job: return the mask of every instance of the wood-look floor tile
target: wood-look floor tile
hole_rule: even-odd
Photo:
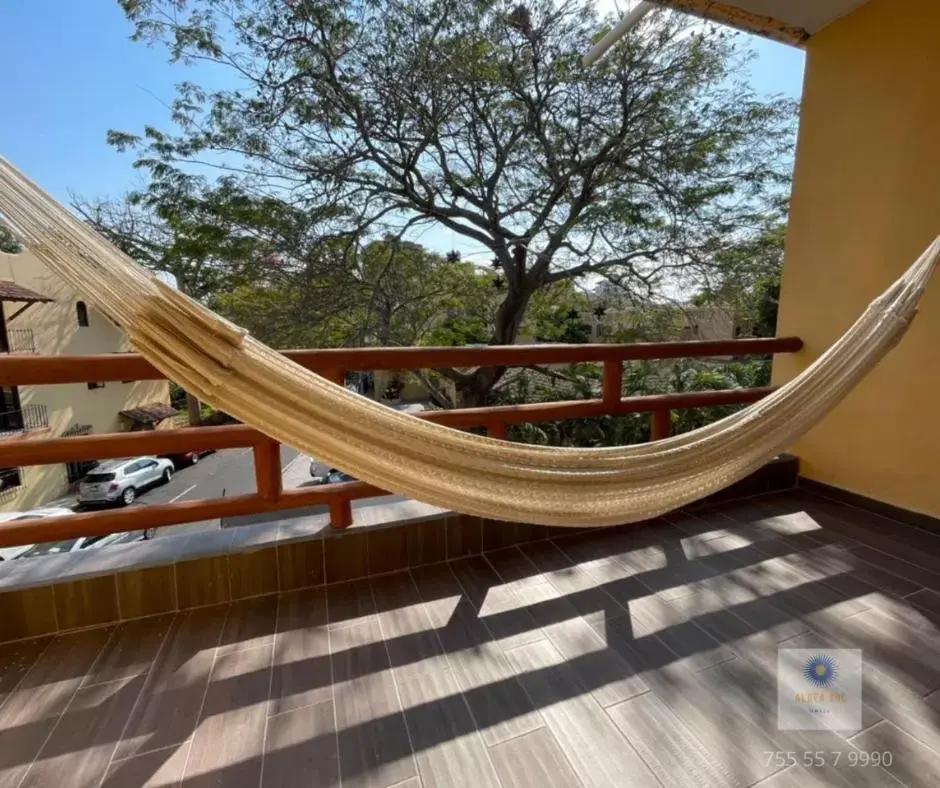
[[[849,762],[849,753],[853,748],[840,732],[828,731],[781,731],[777,724],[777,707],[776,664],[762,668],[741,659],[706,670],[698,676],[703,683],[712,689],[717,698],[719,694],[739,718],[760,730],[775,743],[775,752],[793,752],[798,754],[822,752],[826,754],[819,762],[813,761],[811,770],[822,783],[828,785],[850,785],[868,788],[881,788],[892,783],[891,777],[882,769],[875,767],[860,770]],[[863,725],[874,724],[880,719],[878,715],[870,716],[863,711]],[[740,723],[730,722],[727,735],[734,735]],[[769,756],[761,752],[765,760]]]
[[[278,608],[278,598],[272,595],[240,600],[232,603],[229,612],[223,632],[219,647],[220,654],[232,651],[268,645],[274,643]]]
[[[405,676],[396,671],[395,676],[412,745],[416,755],[419,777],[424,788],[447,788],[459,786],[470,788],[483,788],[500,785],[482,740],[451,670],[439,670],[429,674]]]
[[[768,768],[758,754],[776,749],[772,739],[751,724],[746,715],[741,716],[707,685],[700,675],[676,663],[676,656],[655,636],[635,637],[629,619],[625,617],[609,622],[606,634],[608,643],[638,669],[645,683],[709,750],[720,755],[726,772],[741,784],[749,785],[767,777],[777,769]],[[721,709],[721,715],[716,715],[715,709]]]
[[[709,633],[718,642],[727,646],[737,653],[739,642],[754,635],[757,631],[754,627],[742,618],[727,610],[721,600],[713,594],[703,589],[694,593],[666,603],[678,611],[682,621],[691,621]]]
[[[908,605],[912,605],[918,612],[926,617],[935,627],[940,628],[940,593],[930,590],[922,590],[906,598],[905,601]]]
[[[515,589],[526,585],[543,583],[547,582],[538,569],[522,552],[517,546],[485,553],[483,557],[493,568],[504,583]]]
[[[392,667],[405,676],[446,669],[448,665],[422,599],[409,572],[402,572],[372,580],[372,589],[378,611],[378,618]]]
[[[84,686],[130,678],[148,672],[165,639],[174,618],[173,614],[153,617],[126,622],[118,626],[84,680]]]
[[[654,693],[647,693],[608,709],[608,714],[646,764],[664,785],[689,788],[720,788],[727,785],[727,777],[721,764]]]
[[[388,658],[382,639],[377,618],[373,616],[360,622],[330,631],[330,644],[334,683],[333,691],[338,732],[340,768],[343,786],[365,786],[383,788],[416,775],[415,763]]]
[[[867,753],[891,753],[891,765],[884,767],[903,784],[912,788],[929,788],[940,785],[940,753],[930,749],[889,721],[883,721],[853,738],[852,742],[861,751]]]
[[[333,532],[323,539],[325,572],[326,576],[325,582],[329,584],[354,580],[369,575],[368,558],[367,531],[350,530],[345,532]]]
[[[652,595],[641,600],[635,600],[630,606],[630,615],[633,630],[636,635],[649,635],[654,634],[683,661],[694,670],[700,670],[733,658],[735,653],[726,645],[721,644],[710,634],[691,620],[687,619],[676,605],[682,599],[668,602],[659,597]]]
[[[578,613],[590,623],[596,623],[622,614],[625,610],[598,581],[588,570],[572,562],[570,558],[551,542],[543,542],[530,545],[521,546],[523,551],[561,595],[565,596]]]
[[[465,693],[470,710],[488,746],[538,728],[544,723],[514,676],[514,671],[501,648],[494,642],[492,635],[464,595],[460,584],[447,565],[413,571],[417,583],[460,689]]]
[[[842,619],[822,614],[808,617],[809,622],[817,632],[825,633],[825,637],[841,648],[858,648],[863,650],[866,662],[909,686],[913,690],[923,696],[940,687],[940,667],[933,656],[940,651],[940,631],[924,629],[917,630],[892,617],[875,610],[870,610],[852,618]]]
[[[120,759],[181,743],[190,737],[196,728],[203,699],[227,612],[227,606],[191,610],[178,614],[167,635],[166,641],[155,661],[141,695],[141,701],[134,711],[114,757]]]
[[[231,651],[217,656],[213,667],[198,726],[193,739],[183,782],[205,783],[236,788],[257,788],[261,776],[272,652],[269,644],[251,649]]]
[[[547,725],[585,786],[629,785],[634,786],[659,786],[658,781],[619,732],[573,671],[549,643],[543,641],[515,649],[508,654],[520,675],[520,680],[536,707],[540,709]]]
[[[451,568],[462,587],[467,598],[501,647],[506,650],[540,640],[546,637],[529,611],[515,592],[503,583],[499,575],[483,557],[478,556],[451,562]]]
[[[811,769],[806,769],[800,766],[788,768],[773,775],[759,784],[760,788],[830,788],[832,784],[825,781],[822,776],[817,774]]]
[[[28,772],[21,786],[52,788],[56,786],[72,786],[82,788],[97,786],[105,774],[118,741],[144,684],[144,676],[139,676],[125,680],[88,687],[78,691]]]
[[[167,788],[180,785],[190,748],[189,741],[185,743],[150,752],[119,761],[112,761],[100,788],[140,788],[144,786],[151,788]]]
[[[279,598],[278,625],[274,651],[270,714],[276,714],[324,702],[332,698],[331,678],[325,592],[321,587],[284,594]]]
[[[40,586],[0,593],[0,641],[12,641],[54,634],[58,631],[58,626],[53,586]]]
[[[103,576],[57,584],[53,587],[56,610],[56,615],[59,631],[96,626],[119,621],[120,616],[118,610],[117,587],[114,575]]]
[[[376,609],[369,580],[363,579],[350,582],[336,584],[326,587],[327,608],[329,628],[334,629],[357,624],[376,613]]]
[[[548,728],[541,728],[497,745],[489,749],[490,756],[502,785],[506,788],[569,788],[582,785],[569,762],[565,757],[557,741]]]
[[[542,630],[557,650],[565,659],[573,660],[574,668],[599,704],[606,707],[643,693],[648,689],[632,665],[626,662],[620,654],[609,648],[603,635],[604,627],[592,628],[551,584],[544,584],[523,589],[518,592],[520,597],[531,606],[536,621],[543,624]],[[557,615],[558,608],[563,611],[562,617]],[[590,660],[576,660],[589,655]],[[545,622],[539,619],[545,614]]]
[[[165,565],[117,573],[114,577],[116,583],[120,618],[125,621],[163,613],[172,613],[178,609],[175,580],[175,567],[172,563]]]
[[[0,786],[6,788],[18,785],[30,764],[39,752],[111,634],[111,630],[99,629],[58,636],[40,655],[14,691],[10,693],[0,713]]]
[[[870,574],[875,575],[885,591],[901,596],[911,593],[922,587],[940,591],[940,573],[923,568],[885,552],[864,546],[852,549],[852,553],[864,562],[864,567],[861,573],[866,577]]]
[[[311,786],[338,786],[340,782],[334,709],[332,701],[328,700],[316,705],[279,714],[269,718],[265,742],[265,755],[261,788],[307,788]]]
[[[52,638],[41,638],[0,645],[0,710],[9,695],[16,687],[33,665],[37,658],[50,643]]]

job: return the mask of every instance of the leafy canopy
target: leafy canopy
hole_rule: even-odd
[[[656,11],[597,67],[584,68],[580,61],[589,43],[611,19],[599,20],[592,0],[534,0],[521,13],[509,2],[478,0],[120,0],[141,41],[163,43],[177,62],[209,61],[227,72],[232,87],[219,90],[184,82],[173,105],[174,129],[145,128],[140,134],[110,132],[113,145],[138,149],[138,164],[152,176],[146,200],[159,212],[211,219],[195,238],[198,259],[248,258],[254,265],[267,245],[289,266],[325,263],[318,248],[331,238],[346,249],[378,237],[404,235],[423,224],[442,227],[491,253],[504,281],[486,340],[509,344],[518,337],[534,294],[559,282],[602,276],[629,292],[649,299],[681,281],[696,284],[715,271],[721,252],[759,233],[769,216],[779,216],[788,177],[795,113],[791,101],[759,98],[739,75],[750,55],[740,36],[670,12]],[[498,380],[501,371],[483,369],[458,377],[458,388],[479,398]],[[332,253],[326,265],[347,270]],[[220,185],[210,176],[214,169],[226,175]],[[213,239],[211,225],[226,237]]]

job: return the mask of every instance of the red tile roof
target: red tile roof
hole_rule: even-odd
[[[22,286],[10,281],[0,280],[0,301],[14,301],[31,303],[42,302],[51,302],[55,300],[38,294]]]
[[[142,424],[155,424],[179,414],[177,410],[168,404],[156,402],[144,405],[131,409],[120,411],[120,415]]]

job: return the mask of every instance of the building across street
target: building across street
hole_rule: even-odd
[[[15,254],[0,254],[0,353],[70,356],[130,352],[127,334],[43,266],[39,260],[25,251]],[[39,434],[49,438],[171,427],[177,411],[170,406],[168,381],[108,382],[67,385],[0,387],[0,440],[23,440]],[[27,511],[65,496],[95,463],[89,462],[19,468],[0,468],[0,512]]]

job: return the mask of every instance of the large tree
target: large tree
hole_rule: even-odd
[[[534,293],[561,281],[601,276],[630,291],[654,294],[674,272],[713,266],[715,249],[740,241],[761,224],[788,174],[794,110],[790,101],[760,99],[739,75],[750,54],[741,36],[667,12],[655,12],[598,66],[584,69],[580,61],[588,44],[611,19],[599,20],[591,0],[539,0],[526,6],[477,0],[120,0],[140,40],[166,43],[174,61],[209,61],[230,71],[233,88],[212,91],[184,82],[174,105],[175,130],[145,129],[142,135],[111,132],[113,144],[140,149],[139,165],[150,170],[156,200],[201,167],[225,169],[233,198],[274,200],[314,220],[316,234],[348,239],[433,223],[489,251],[505,282],[488,341],[505,345],[515,341]],[[503,370],[481,369],[468,373],[451,372],[466,401],[482,401]]]
[[[22,250],[16,238],[0,223],[0,252],[11,253],[16,253]]]

